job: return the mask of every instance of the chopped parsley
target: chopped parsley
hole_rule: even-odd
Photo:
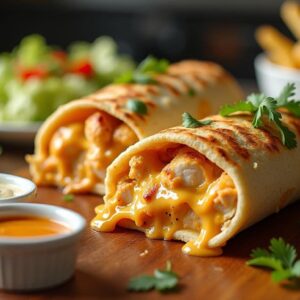
[[[185,112],[184,112],[182,116],[182,125],[187,128],[194,128],[201,127],[206,125],[210,125],[212,122],[212,120],[207,120],[199,121],[191,116],[189,113]]]
[[[269,249],[257,248],[252,251],[251,256],[253,258],[247,261],[247,265],[254,266],[263,267],[267,268],[272,269],[271,277],[274,282],[280,282],[286,280],[293,280],[300,277],[300,260],[296,260],[297,256],[297,252],[294,246],[287,243],[281,238],[273,238],[271,239]]]
[[[190,88],[188,91],[188,96],[192,97],[196,95],[196,91],[194,89]]]
[[[158,59],[152,56],[149,56],[141,62],[134,71],[131,71],[124,73],[115,80],[115,83],[127,83],[150,84],[155,84],[156,82],[154,78],[153,79],[153,75],[166,72],[169,66],[169,61],[165,59]]]
[[[141,115],[143,115],[147,114],[148,110],[147,105],[143,102],[137,99],[129,99],[126,104],[126,108],[131,111]]]
[[[74,195],[72,194],[66,194],[65,196],[64,194],[63,200],[67,202],[73,202],[74,198]]]
[[[282,117],[281,113],[276,110],[279,108],[285,108],[296,117],[300,117],[300,100],[295,100],[291,98],[295,95],[295,83],[290,83],[285,86],[280,94],[277,98],[268,97],[263,94],[252,94],[247,97],[245,101],[242,101],[232,105],[226,105],[221,108],[220,114],[223,116],[228,116],[236,112],[249,112],[254,114],[252,122],[253,127],[260,128],[264,126],[263,121],[263,116],[266,116],[270,121],[274,123],[280,133],[282,144],[289,149],[293,149],[297,146],[296,135],[285,126],[282,122]]]
[[[165,73],[167,70],[170,64],[168,60],[164,59],[158,59],[151,55],[145,58],[139,65],[137,68],[138,71],[144,73]]]
[[[165,270],[156,269],[153,275],[142,275],[138,277],[131,278],[128,284],[128,290],[132,291],[141,292],[145,292],[154,289],[161,292],[171,291],[175,290],[178,284],[179,278],[176,273],[172,271],[172,266],[170,261],[167,261]]]

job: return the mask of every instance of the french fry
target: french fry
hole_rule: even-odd
[[[282,4],[280,13],[283,20],[286,24],[290,30],[299,41],[300,39],[300,4],[294,1],[286,1]]]
[[[297,68],[300,68],[300,42],[297,42],[294,46],[292,50],[292,55]]]
[[[293,41],[279,32],[278,30],[271,26],[266,25],[258,28],[256,32],[256,40],[260,45],[268,54],[270,59],[276,63],[289,67],[295,67],[295,63],[293,59],[292,53],[293,47]]]

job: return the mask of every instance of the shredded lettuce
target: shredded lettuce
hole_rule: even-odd
[[[101,37],[97,39],[92,43],[82,42],[76,42],[70,45],[67,52],[62,51],[54,47],[47,45],[46,41],[41,35],[31,35],[24,38],[16,48],[10,53],[4,53],[0,54],[0,122],[10,121],[15,122],[32,122],[45,120],[59,106],[70,101],[91,93],[103,86],[111,83],[118,76],[124,72],[133,70],[135,64],[131,57],[119,54],[117,45],[113,39],[109,37]]]

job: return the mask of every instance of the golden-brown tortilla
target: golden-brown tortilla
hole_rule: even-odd
[[[89,116],[98,111],[103,111],[120,120],[129,126],[140,140],[161,130],[179,124],[183,112],[191,112],[196,118],[201,118],[218,111],[219,107],[225,103],[234,102],[241,99],[242,95],[241,90],[235,80],[219,65],[209,62],[187,60],[171,65],[166,73],[155,75],[156,84],[114,84],[82,99],[73,101],[62,106],[45,121],[37,134],[35,142],[35,154],[27,158],[30,163],[30,170],[34,180],[38,185],[49,184],[45,180],[48,171],[42,166],[49,156],[49,145],[52,138],[59,128],[75,122],[83,123]],[[137,114],[127,109],[126,104],[129,99],[137,99],[147,105],[148,111],[146,115]],[[104,193],[104,188],[102,180],[95,180],[82,192],[91,192]],[[64,188],[65,184],[58,180],[53,184]],[[74,180],[71,175],[69,182]]]
[[[235,214],[229,224],[218,234],[209,240],[208,245],[211,249],[225,245],[227,241],[239,232],[266,217],[278,211],[287,205],[300,198],[300,120],[286,113],[283,113],[283,121],[297,136],[298,147],[290,150],[283,146],[279,137],[278,132],[266,119],[264,129],[257,129],[252,126],[250,114],[241,114],[226,118],[216,115],[208,118],[213,121],[210,125],[197,128],[174,127],[163,131],[140,141],[123,152],[109,167],[105,183],[107,193],[104,199],[104,207],[98,206],[101,211],[106,207],[110,207],[110,202],[114,201],[117,185],[116,180],[120,181],[128,169],[128,162],[134,156],[149,150],[162,149],[167,145],[174,144],[184,145],[197,151],[214,164],[229,175],[233,181],[237,192],[237,205]],[[197,238],[198,234],[183,230],[174,233],[173,238],[186,242]],[[124,226],[144,231],[144,228],[131,222]],[[106,220],[112,220],[114,215],[119,212],[110,210],[110,214],[106,216]],[[96,222],[97,216],[91,224],[94,229],[99,230]]]

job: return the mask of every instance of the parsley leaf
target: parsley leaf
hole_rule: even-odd
[[[282,143],[289,149],[292,149],[296,147],[297,145],[296,137],[295,133],[289,130],[288,127],[284,126],[281,121],[282,116],[281,115],[279,112],[275,111],[274,112],[270,114],[269,119],[275,123],[279,131],[280,131]]]
[[[271,277],[274,282],[280,282],[284,280],[287,280],[293,277],[293,275],[290,269],[286,269],[286,270],[273,271],[271,274]]]
[[[207,120],[199,121],[192,117],[189,113],[185,112],[184,112],[182,116],[182,125],[187,128],[196,128],[211,124],[212,122],[212,120]]]
[[[169,61],[165,59],[158,59],[151,55],[150,55],[147,57],[138,65],[137,70],[143,73],[151,72],[154,73],[165,73],[167,70],[169,66]]]
[[[129,99],[126,104],[126,108],[131,111],[141,115],[143,115],[147,114],[148,110],[147,105],[143,102],[137,99]]]
[[[191,87],[188,91],[188,96],[193,97],[196,95],[196,91],[192,88]]]
[[[245,111],[248,112],[254,112],[255,110],[255,108],[252,103],[242,101],[235,104],[229,105],[225,105],[221,108],[220,113],[223,116],[228,116],[231,114],[235,112],[241,112]]]
[[[154,275],[156,277],[157,281],[155,287],[157,290],[161,291],[170,290],[174,288],[177,284],[178,283],[178,279],[177,274],[171,271],[157,270],[155,270]]]
[[[257,248],[253,250],[251,254],[252,259],[253,258],[257,258],[262,256],[265,257],[270,257],[271,255],[268,250],[261,248]]]
[[[251,254],[252,259],[247,261],[247,265],[253,266],[264,267],[272,269],[273,271],[271,275],[273,282],[280,282],[284,280],[292,280],[300,276],[300,260],[296,261],[297,253],[295,247],[287,243],[281,238],[273,238],[270,242],[269,251],[265,249],[259,248],[253,250]]]
[[[279,107],[281,107],[286,109],[295,116],[299,118],[300,116],[300,103],[293,100],[289,102]]]
[[[134,82],[133,77],[133,73],[132,71],[129,71],[125,72],[118,76],[114,81],[114,83],[130,83]]]
[[[155,288],[156,283],[157,279],[153,276],[149,275],[142,275],[142,276],[131,278],[128,284],[128,290],[137,291],[147,291]]]
[[[300,260],[299,260],[293,265],[292,270],[292,272],[295,276],[300,277]]]
[[[283,270],[282,264],[280,260],[273,257],[266,257],[262,256],[262,257],[253,258],[247,262],[248,265],[266,267],[271,268],[271,269],[279,271]]]
[[[134,83],[143,84],[153,84],[157,82],[152,78],[152,76],[146,73],[139,72],[135,72],[133,75],[133,81]]]
[[[279,95],[276,100],[277,100],[278,105],[281,106],[285,105],[291,100],[289,99],[295,95],[296,86],[295,88],[295,83],[287,83],[285,87],[283,89]]]
[[[283,267],[288,268],[292,267],[296,259],[297,255],[297,253],[295,247],[289,244],[284,242],[285,241],[281,238],[277,239],[273,238],[270,243],[270,247],[269,248],[274,257],[282,261]]]
[[[242,101],[232,105],[226,105],[221,108],[220,113],[223,116],[228,116],[236,112],[241,112],[245,111],[255,114],[252,121],[253,127],[260,128],[264,126],[263,117],[266,116],[270,121],[274,123],[278,130],[281,138],[282,144],[289,149],[295,148],[297,145],[296,136],[294,132],[290,131],[288,127],[284,126],[282,122],[282,117],[281,113],[276,110],[279,108],[284,108],[286,109],[297,117],[300,117],[300,101],[290,99],[295,95],[295,84],[292,83],[285,86],[280,94],[277,98],[268,97],[263,94],[252,94],[247,97],[245,101]]]
[[[152,56],[148,56],[137,66],[136,70],[124,73],[117,77],[114,82],[117,83],[127,83],[150,84],[155,84],[156,82],[153,77],[153,75],[166,72],[169,66],[169,61],[165,59],[158,59]]]
[[[67,194],[65,195],[64,195],[63,199],[65,200],[63,201],[69,202],[73,202],[74,198],[74,195],[72,194]]]
[[[137,277],[131,278],[128,284],[128,290],[133,291],[148,291],[152,289],[162,292],[173,290],[177,287],[178,281],[178,275],[172,271],[171,261],[167,261],[165,270],[156,269],[153,275],[144,275]]]

